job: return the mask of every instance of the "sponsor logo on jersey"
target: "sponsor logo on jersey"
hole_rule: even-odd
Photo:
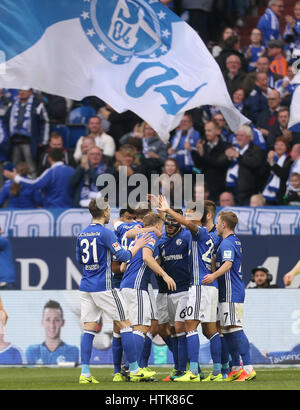
[[[112,244],[112,248],[113,247],[115,251],[118,251],[122,249],[118,242],[116,242]]]

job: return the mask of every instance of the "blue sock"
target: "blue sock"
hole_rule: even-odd
[[[112,347],[112,352],[114,368],[114,373],[120,373],[121,371],[121,367],[123,351],[122,343],[120,334],[114,333],[113,332]]]
[[[129,364],[129,370],[132,371],[136,370],[138,368],[137,351],[135,347],[135,339],[131,327],[127,327],[120,330],[122,346]]]
[[[174,364],[174,369],[177,370],[178,370],[178,337],[177,339],[176,335],[172,335],[171,339],[172,343],[172,348]]]
[[[148,367],[148,363],[151,352],[153,337],[153,335],[149,332],[148,331],[145,337],[144,346],[140,361],[140,367],[143,368]]]
[[[178,368],[177,370],[181,371],[185,371],[187,366],[188,358],[187,341],[186,334],[184,333],[179,333],[178,335],[177,333],[178,347]]]
[[[250,348],[250,344],[248,339],[243,330],[237,333],[241,334],[240,335],[240,336],[239,347],[240,345],[239,351],[242,358],[243,364],[243,366],[250,365],[251,365]]]
[[[81,374],[91,375],[90,374],[90,369],[89,367],[92,350],[94,337],[95,337],[95,332],[89,331],[84,331],[81,341]]]
[[[221,373],[221,342],[220,337],[218,332],[215,333],[215,334],[210,337],[210,349],[211,355],[213,362],[213,375],[217,375]]]
[[[240,362],[239,341],[240,337],[238,333],[241,331],[235,331],[237,332],[228,333],[224,333],[224,335],[228,348],[229,352],[231,356],[231,366],[234,367],[240,367]]]
[[[138,362],[139,366],[140,368],[141,366],[141,359],[144,347],[145,337],[145,336],[141,331],[137,330],[135,331],[133,331],[133,336],[135,345],[137,362]],[[129,362],[130,362],[129,356],[128,358]]]
[[[191,331],[187,333],[187,339],[188,355],[190,363],[190,371],[195,374],[198,374],[198,367],[199,355],[200,345],[199,336],[197,331]]]
[[[228,374],[229,372],[229,365],[230,357],[226,340],[223,334],[221,336],[220,334],[221,346],[221,357],[222,369],[222,373]]]
[[[171,335],[167,336],[167,337],[163,339],[166,344],[171,352],[173,353],[173,345],[172,336]]]

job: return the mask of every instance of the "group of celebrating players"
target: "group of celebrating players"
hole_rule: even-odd
[[[174,369],[164,381],[181,382],[206,382],[247,381],[255,379],[256,373],[251,364],[249,341],[243,330],[243,322],[245,291],[241,268],[242,250],[240,241],[234,232],[238,219],[234,212],[220,211],[215,225],[216,204],[211,201],[204,201],[204,210],[201,214],[194,208],[186,206],[185,216],[181,209],[172,209],[165,197],[149,195],[148,202],[141,203],[134,209],[121,209],[119,218],[113,221],[113,231],[104,227],[110,220],[110,206],[103,198],[90,200],[89,209],[93,219],[91,224],[78,235],[76,247],[76,259],[82,266],[82,279],[80,285],[81,317],[84,327],[81,343],[81,372],[79,384],[100,383],[90,373],[90,362],[93,340],[98,328],[99,317],[104,313],[112,319],[114,324],[112,347],[114,366],[114,382],[128,381],[133,382],[154,380],[155,373],[148,366],[153,337],[159,334],[172,352],[174,360]],[[205,337],[209,340],[213,369],[206,378],[199,365],[200,346],[198,329],[200,323]],[[156,298],[152,288],[156,280],[158,291]]]

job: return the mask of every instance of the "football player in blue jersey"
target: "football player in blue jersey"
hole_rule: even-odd
[[[165,197],[160,196],[160,210],[168,213],[178,222],[186,227],[191,232],[191,245],[192,266],[191,285],[189,289],[188,299],[186,308],[185,327],[187,334],[187,341],[190,370],[183,375],[175,379],[174,382],[200,382],[201,378],[201,373],[199,370],[199,356],[200,346],[198,330],[198,325],[202,322],[212,323],[216,322],[218,295],[218,287],[217,280],[208,285],[203,285],[202,280],[208,273],[211,273],[211,266],[214,247],[213,241],[204,227],[200,226],[203,215],[190,209],[185,218],[171,209]],[[213,339],[213,362],[214,368],[212,373],[204,380],[209,381],[223,381],[221,370],[221,344],[219,334],[216,334]]]
[[[139,359],[141,364],[142,355],[144,350],[145,337],[150,328],[152,317],[152,310],[148,288],[151,278],[152,272],[162,277],[169,289],[176,289],[176,285],[172,278],[163,270],[156,260],[158,253],[158,238],[153,229],[151,230],[151,241],[131,259],[127,266],[121,282],[121,292],[128,306],[130,317],[130,321],[133,327],[135,340]],[[153,212],[151,212],[143,218],[144,228],[153,227],[162,233],[163,223],[161,216]]]
[[[234,230],[238,222],[238,218],[235,213],[228,211],[222,211],[218,214],[217,227],[217,232],[223,239],[217,251],[216,260],[216,271],[205,276],[202,282],[208,285],[218,280],[219,288],[219,296],[220,322],[225,339],[226,339],[229,351],[232,357],[232,370],[225,381],[243,381],[255,379],[256,373],[251,364],[250,351],[250,345],[248,339],[243,330],[244,301],[245,297],[245,288],[241,266],[242,260],[242,247],[239,238],[235,235]],[[240,365],[240,357],[242,358],[243,368]]]
[[[165,381],[171,381],[178,377],[183,375],[186,370],[188,360],[187,347],[187,342],[185,330],[185,313],[191,277],[190,260],[190,232],[182,227],[170,214],[165,214],[165,232],[159,242],[159,247],[161,266],[174,280],[176,284],[176,291],[165,290],[165,294],[161,293],[161,295],[167,296],[166,301],[166,313],[164,323],[168,318],[171,328],[173,346],[174,368],[173,372]],[[161,304],[158,299],[158,310],[161,310]],[[182,210],[173,210],[182,215]]]
[[[90,201],[89,210],[93,218],[92,223],[78,235],[76,246],[76,259],[82,266],[82,278],[80,284],[81,320],[84,324],[84,331],[81,343],[81,374],[79,380],[81,384],[100,383],[91,375],[89,366],[93,342],[98,326],[99,317],[105,312],[113,320],[120,331],[123,348],[129,363],[130,381],[135,382],[145,379],[150,379],[154,374],[140,370],[137,361],[137,357],[132,330],[127,307],[120,292],[112,287],[112,254],[118,261],[127,262],[141,249],[146,245],[151,238],[146,234],[137,239],[130,251],[123,249],[117,239],[116,235],[104,226],[110,219],[110,208],[108,202],[103,198],[98,198]]]
[[[216,206],[215,202],[208,200],[204,200],[204,206],[206,210],[204,219],[202,217],[202,225],[205,226],[214,243],[214,252],[212,266],[212,271],[216,270],[215,265],[216,252],[223,238],[218,235],[215,223]],[[221,362],[222,366],[221,370],[223,378],[227,378],[227,376],[230,371],[230,367],[229,362],[230,360],[228,348],[226,341],[221,331],[220,324],[218,317],[219,312],[217,309],[217,320],[216,327],[212,324],[201,323],[202,327],[202,332],[209,340],[215,333],[217,329],[221,339]]]

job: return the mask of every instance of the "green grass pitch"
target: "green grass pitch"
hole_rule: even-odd
[[[123,392],[127,390],[144,390],[148,391],[157,390],[173,392],[183,390],[292,390],[300,390],[300,369],[295,367],[289,368],[256,368],[257,379],[253,381],[239,383],[235,382],[203,383],[187,383],[161,382],[169,373],[169,368],[156,368],[158,382],[128,383],[112,383],[112,368],[92,368],[93,375],[99,380],[100,384],[86,385],[79,385],[78,381],[80,373],[80,368],[14,368],[0,367],[0,390],[97,390],[102,390],[106,391],[121,390]],[[205,367],[204,371],[205,375],[209,373],[210,369]]]

